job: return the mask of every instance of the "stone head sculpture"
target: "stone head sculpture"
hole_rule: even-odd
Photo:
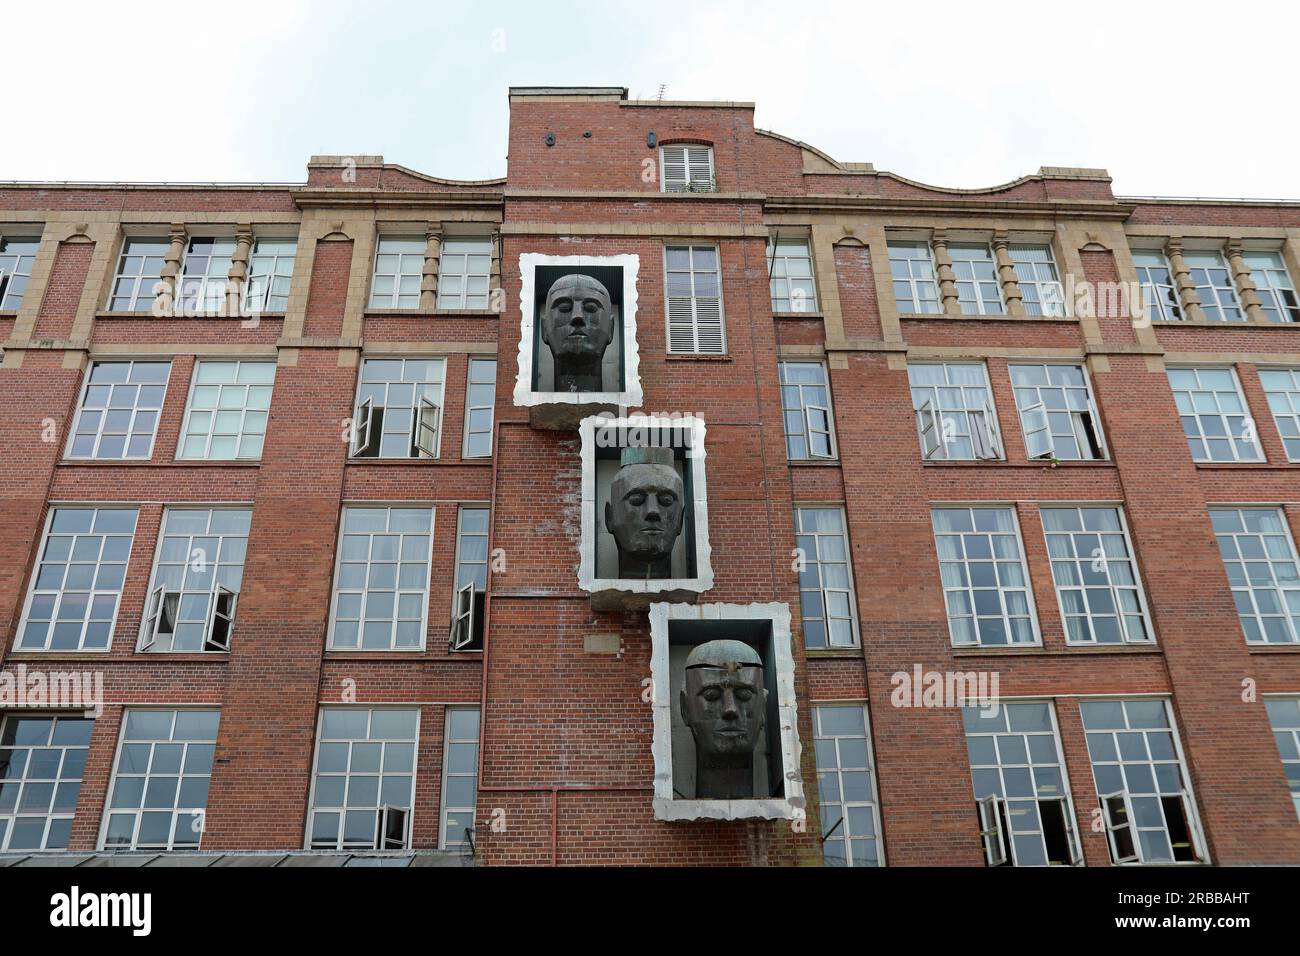
[[[629,447],[622,450],[621,465],[612,482],[604,516],[607,530],[613,535],[618,550],[620,578],[651,579],[672,578],[671,556],[684,521],[684,484],[673,463],[673,449]]]
[[[720,638],[695,647],[687,657],[680,700],[681,715],[694,736],[696,755],[696,798],[701,799],[745,799],[753,797],[754,755],[765,723],[767,700],[762,658],[752,647],[738,640]]]
[[[551,351],[554,363],[555,391],[588,392],[603,392],[602,358],[614,335],[614,318],[611,297],[607,288],[591,275],[571,274],[557,279],[548,291],[540,326],[542,339]]]

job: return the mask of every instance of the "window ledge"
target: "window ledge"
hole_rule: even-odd
[[[490,465],[493,461],[490,457],[472,458],[369,458],[348,457],[345,461],[346,466],[368,466],[372,465],[405,467],[418,466],[477,466]]]
[[[841,468],[841,463],[839,459],[787,459],[787,463],[792,467],[805,468]]]
[[[1202,462],[1198,461],[1194,463],[1197,469],[1212,470],[1242,470],[1246,471],[1275,470],[1283,471],[1290,470],[1291,463],[1275,463],[1266,461],[1250,462]]]
[[[1284,644],[1266,644],[1258,642],[1247,642],[1248,653],[1255,654],[1300,654],[1300,643]]]
[[[16,318],[18,314],[18,310],[0,310],[0,319],[11,318]]]
[[[728,354],[673,353],[665,353],[665,359],[668,361],[683,361],[688,362],[692,361],[707,362],[733,362],[735,358]]]
[[[225,315],[213,313],[199,313],[192,315],[180,315],[166,314],[159,316],[148,310],[142,311],[126,311],[100,310],[95,313],[95,319],[146,319],[158,321],[236,321],[250,323],[260,320],[284,320],[286,312],[265,312],[242,315]]]
[[[439,661],[454,660],[467,653],[481,653],[481,651],[456,651],[422,648],[416,649],[374,650],[364,651],[351,649],[345,650],[325,650],[323,659],[333,661],[363,661],[372,662],[386,660],[403,663],[431,660]]]
[[[72,661],[83,660],[89,657],[103,657],[109,655],[112,648],[76,650],[62,650],[56,651],[23,649],[13,645],[8,652],[9,657],[20,657],[25,660],[62,661]]]
[[[1054,465],[1049,462],[1040,460],[1012,461],[1004,459],[990,459],[924,460],[920,463],[925,467],[941,468],[946,467],[994,467],[1033,468],[1041,470],[1052,470],[1059,467],[1072,468],[1115,468],[1115,462],[1109,459],[1095,460],[1077,460],[1059,461]]]
[[[831,660],[840,659],[861,660],[863,656],[862,646],[842,648],[805,648],[805,656],[810,660]]]
[[[169,651],[165,652],[159,651],[135,650],[131,657],[132,661],[143,663],[152,660],[163,662],[183,661],[187,663],[206,661],[213,663],[227,663],[230,659],[230,651],[193,651],[185,652]]]
[[[1300,329],[1300,323],[1288,322],[1276,322],[1268,321],[1256,322],[1248,320],[1239,321],[1207,320],[1172,320],[1152,319],[1149,324],[1155,327],[1184,327],[1203,328],[1254,329],[1264,328],[1271,329]]]
[[[61,467],[71,466],[82,467],[144,467],[177,468],[199,467],[212,468],[260,468],[261,460],[252,461],[244,460],[183,460],[167,459],[163,460],[143,459],[103,459],[65,458],[58,461]]]
[[[1030,323],[1056,323],[1077,324],[1079,320],[1077,316],[1034,316],[1030,315],[1014,316],[1007,314],[988,315],[978,314],[949,314],[945,312],[929,313],[900,312],[897,317],[901,320],[937,320]]]
[[[960,657],[1002,656],[1064,656],[1077,655],[1086,656],[1115,653],[1122,654],[1162,654],[1162,649],[1156,644],[1073,645],[1058,645],[1046,646],[1038,644],[1015,647],[1004,645],[985,647],[961,646],[952,648],[953,656]]]
[[[432,314],[436,317],[445,317],[492,318],[500,317],[498,311],[493,309],[471,309],[437,308]]]
[[[773,310],[772,314],[773,318],[778,320],[793,319],[824,319],[824,313],[820,310],[807,312],[777,311]]]

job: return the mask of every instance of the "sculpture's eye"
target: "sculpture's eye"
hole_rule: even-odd
[[[721,691],[716,688],[708,688],[701,692],[701,696],[708,702],[717,702],[721,697]]]
[[[596,300],[587,300],[584,304],[585,311],[589,313],[594,313],[600,310],[601,306]]]
[[[643,492],[637,491],[631,493],[626,497],[626,501],[630,504],[637,507],[641,506],[646,501],[647,495]]]
[[[673,506],[676,502],[676,495],[666,492],[658,494],[658,501],[661,506],[667,508]]]
[[[554,303],[553,308],[561,312],[571,312],[573,303],[568,299],[560,299]]]
[[[741,688],[735,691],[735,695],[736,699],[742,702],[747,702],[751,700],[753,696],[753,692],[749,689]]]

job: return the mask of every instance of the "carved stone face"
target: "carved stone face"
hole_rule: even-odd
[[[694,736],[698,757],[751,755],[758,745],[766,715],[767,697],[761,660],[753,649],[739,641],[721,640],[709,642],[695,649],[687,658],[684,683],[680,703],[683,718]]]
[[[542,337],[558,363],[568,359],[594,361],[602,357],[614,335],[613,313],[610,294],[603,284],[591,276],[576,274],[560,277],[548,291],[541,329]]]
[[[649,563],[669,558],[683,526],[684,510],[684,485],[675,468],[665,463],[636,463],[622,466],[610,485],[610,497],[605,509],[605,522],[622,556]]]

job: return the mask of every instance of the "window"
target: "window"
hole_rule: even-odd
[[[716,190],[712,148],[704,145],[667,145],[661,147],[661,192],[711,192]]]
[[[67,456],[73,458],[117,460],[128,459],[148,460],[152,454],[153,442],[165,395],[170,369],[170,362],[92,362],[86,381]]]
[[[1234,371],[1229,368],[1169,368],[1168,374],[1179,414],[1193,459],[1199,462],[1259,461],[1264,458],[1256,440],[1255,424],[1248,411]]]
[[[892,279],[897,308],[900,313],[938,314],[942,311],[938,297],[934,265],[929,245],[923,242],[909,242],[889,241],[888,246]]]
[[[1064,295],[1050,246],[1044,245],[1010,244],[1010,251],[1026,314],[1033,316],[1065,316]]]
[[[1180,300],[1172,278],[1172,271],[1163,252],[1152,250],[1133,250],[1133,259],[1142,292],[1146,312],[1152,321],[1173,321],[1182,319]]]
[[[39,242],[39,238],[25,238],[0,236],[0,311],[16,311],[21,308],[25,291],[32,269]]]
[[[1247,643],[1298,643],[1300,639],[1300,564],[1282,511],[1276,508],[1210,508],[1210,516]]]
[[[965,244],[953,243],[948,246],[956,281],[960,309],[963,314],[978,314],[1001,315],[1004,311],[996,265],[990,246],[982,244]]]
[[[244,312],[249,313],[267,312],[272,313],[286,312],[296,254],[296,240],[257,239],[252,249],[244,298]]]
[[[1300,304],[1297,300],[1296,292],[1280,252],[1246,252],[1243,257],[1250,271],[1266,316],[1272,322],[1300,322]]]
[[[768,261],[772,306],[774,312],[802,313],[818,311],[809,240],[803,239],[781,239],[768,246]]]
[[[219,719],[218,710],[127,710],[118,751],[101,845],[103,849],[171,850],[198,848],[202,836]]]
[[[225,311],[229,274],[236,245],[235,239],[210,238],[191,238],[187,247],[180,280],[180,290],[178,298],[184,314],[199,314]]]
[[[479,724],[479,708],[457,707],[446,709],[446,720],[440,824],[439,849],[446,849],[471,846],[474,828],[477,780]]]
[[[491,457],[492,452],[493,424],[495,400],[497,363],[495,359],[470,358],[468,364],[468,375],[463,446],[462,453],[463,458]]]
[[[49,716],[24,713],[0,715],[0,852],[66,850],[81,787],[94,721],[80,716]]]
[[[488,237],[476,238],[446,239],[442,242],[439,268],[437,309],[488,309],[492,254],[492,239]]]
[[[170,244],[166,239],[126,239],[123,247],[109,302],[109,311],[150,311],[159,290],[162,271]]]
[[[1167,703],[1159,699],[1083,701],[1080,705],[1096,787],[1109,840],[1113,863],[1205,862],[1189,783]]]
[[[369,308],[376,309],[419,309],[425,256],[427,242],[424,238],[412,237],[381,237],[378,242]]]
[[[261,457],[276,367],[276,362],[224,361],[199,361],[196,367],[188,401],[178,459],[226,460],[239,459],[256,460]]]
[[[450,633],[450,643],[453,650],[481,650],[483,637],[488,563],[488,543],[490,511],[486,508],[460,507],[458,522],[453,618]]]
[[[1239,302],[1230,272],[1220,251],[1189,251],[1184,254],[1184,260],[1190,271],[1190,278],[1195,285],[1206,320],[1213,321],[1243,321],[1245,317]]]
[[[1296,812],[1300,817],[1300,698],[1275,698],[1264,701],[1283,764]]]
[[[1074,865],[1083,861],[1053,707],[1048,702],[994,703],[990,707],[966,706],[961,709],[986,861],[991,866],[1006,864],[1020,866]]]
[[[722,354],[726,351],[723,318],[718,249],[711,246],[668,246],[665,250],[669,352]]]
[[[1098,460],[1106,457],[1100,421],[1083,368],[1078,365],[1013,365],[1009,366],[1028,457],[1032,459],[1051,457],[1060,460]]]
[[[973,460],[999,459],[1003,454],[986,369],[983,363],[909,364],[908,373],[924,459]]]
[[[229,651],[242,577],[251,517],[250,509],[168,507],[164,513],[139,649],[163,652]]]
[[[788,458],[792,460],[834,459],[836,455],[829,389],[825,366],[819,362],[780,362],[783,410]]]
[[[981,645],[988,646],[1035,644],[1039,642],[1028,575],[1014,510],[1009,507],[934,508],[933,520],[951,639],[955,646]]]
[[[414,709],[378,709],[326,708],[321,711],[311,802],[308,845],[310,849],[404,849],[410,847],[410,826],[413,803],[420,712]]]
[[[800,597],[802,625],[806,647],[813,649],[857,646],[858,642],[852,581],[843,508],[800,506],[795,509],[796,542],[801,561],[800,580]]]
[[[132,544],[137,514],[136,509],[55,507],[51,511],[40,556],[33,575],[16,649],[36,651],[108,650]]]
[[[874,770],[865,704],[817,705],[813,706],[814,738],[820,795],[824,863],[828,866],[879,866],[883,864],[880,842],[879,809],[873,777]]]
[[[444,359],[365,359],[362,363],[353,431],[352,456],[386,458],[437,458],[439,454],[445,366]]]
[[[1300,461],[1300,369],[1259,369],[1259,377],[1289,460],[1293,462]]]
[[[417,650],[424,646],[432,545],[433,509],[429,507],[351,507],[344,507],[331,629],[330,648],[337,650]]]
[[[1067,642],[1073,644],[1149,643],[1154,640],[1142,588],[1121,512],[1117,507],[1043,507],[1041,513],[1054,580],[1065,627]]]

